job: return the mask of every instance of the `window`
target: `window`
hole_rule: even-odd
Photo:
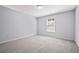
[[[53,18],[49,18],[47,21],[47,31],[50,32],[55,32],[55,19]]]

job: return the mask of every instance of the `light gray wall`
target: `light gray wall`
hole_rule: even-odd
[[[12,40],[16,38],[22,37],[26,36],[24,37],[29,37],[29,36],[37,34],[36,33],[36,19],[30,15],[25,14],[12,10],[8,8],[6,8],[2,6],[0,6],[0,42],[7,41],[8,40]]]
[[[75,40],[79,47],[79,6],[77,6],[75,16],[75,21],[76,19],[75,24]]]
[[[54,37],[67,39],[70,40],[74,40],[75,36],[75,11],[73,10],[71,11],[65,12],[53,15],[49,15],[53,17],[54,17],[54,18],[56,22],[56,32],[55,33],[53,32],[47,32],[46,29],[47,28],[46,23],[48,19],[49,16],[42,17],[38,18],[38,34],[42,35],[46,35]]]

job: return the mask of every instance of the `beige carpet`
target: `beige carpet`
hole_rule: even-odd
[[[43,36],[37,35],[39,36],[33,36],[29,38],[25,38],[17,40],[2,44],[0,44],[0,52],[5,53],[60,53],[58,52],[63,53],[78,53],[79,52],[79,48],[74,41],[65,40],[61,39],[52,38],[52,37]]]

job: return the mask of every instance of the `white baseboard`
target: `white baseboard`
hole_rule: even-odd
[[[75,39],[71,37],[69,37],[62,35],[54,35],[42,34],[37,34],[40,35],[48,36],[60,39],[69,40],[70,40],[74,41]]]
[[[24,38],[28,38],[35,35],[36,34],[29,34],[31,35],[23,36],[16,38],[9,40],[4,41],[0,42],[0,44],[6,43],[11,41],[18,40]]]
[[[79,48],[79,41],[77,41],[75,40],[76,43]]]

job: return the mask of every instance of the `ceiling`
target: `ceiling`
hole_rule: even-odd
[[[38,9],[35,5],[4,5],[4,6],[15,10],[18,11],[30,14],[31,15],[37,17],[39,17],[52,14],[62,12],[71,10],[75,9],[76,6],[74,5],[43,5],[43,8],[42,9]]]

